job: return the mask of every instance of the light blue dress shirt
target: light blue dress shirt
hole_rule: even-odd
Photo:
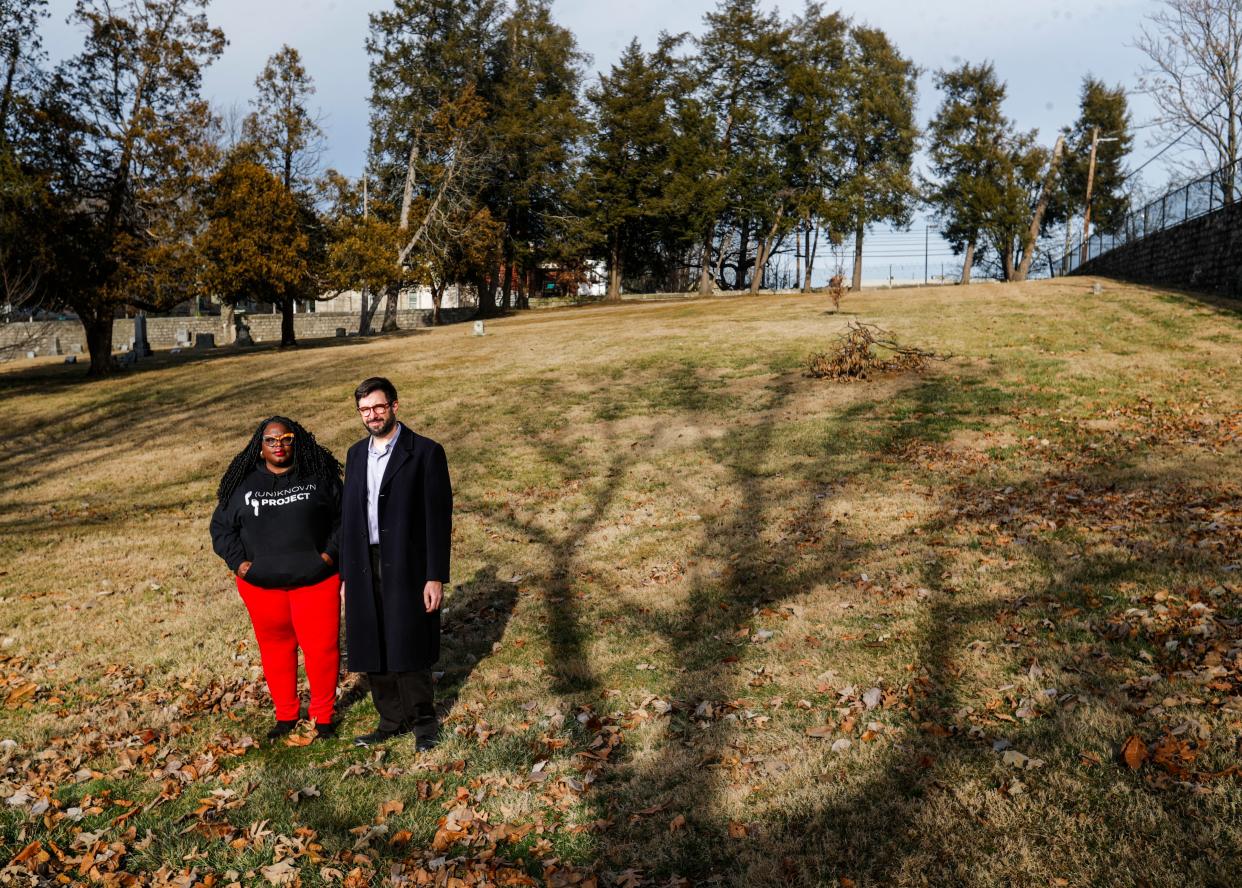
[[[385,471],[394,446],[403,429],[401,423],[396,423],[396,432],[383,448],[377,448],[375,438],[371,438],[368,444],[367,485],[367,516],[369,539],[370,545],[378,545],[380,541],[378,506],[379,495]]]

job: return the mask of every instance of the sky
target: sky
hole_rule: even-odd
[[[1158,0],[945,0],[932,2],[913,0],[851,0],[837,4],[824,2],[860,22],[883,29],[899,49],[922,69],[918,116],[925,123],[939,103],[930,74],[966,61],[991,60],[1009,89],[1004,111],[1023,129],[1037,129],[1042,141],[1050,147],[1058,129],[1074,120],[1081,81],[1088,72],[1108,83],[1134,88],[1144,57],[1130,46],[1145,17],[1160,8]],[[223,55],[204,75],[204,93],[221,108],[235,105],[244,112],[254,90],[254,80],[267,58],[286,44],[298,49],[317,87],[316,101],[327,137],[324,163],[348,175],[359,175],[364,165],[368,120],[367,56],[364,49],[369,13],[391,6],[391,0],[213,0],[208,10],[209,19],[224,30],[229,44]],[[628,0],[622,3],[599,0],[553,0],[554,18],[574,32],[582,49],[592,57],[590,72],[607,71],[634,36],[649,49],[660,31],[700,33],[703,14],[716,6],[715,0]],[[869,279],[884,276],[889,260],[905,269],[895,276],[923,278],[923,219],[907,233],[876,232],[877,252],[911,255],[877,256],[865,272]],[[50,0],[51,19],[44,26],[45,44],[54,60],[73,54],[80,46],[81,35],[65,21],[72,9],[73,0]],[[1150,140],[1152,129],[1138,129],[1131,161],[1135,167],[1161,147]],[[1152,114],[1145,96],[1130,97],[1134,125],[1145,124]],[[802,9],[802,0],[763,3],[788,18]],[[933,275],[938,267],[932,256],[948,252],[933,232],[928,253]],[[1155,187],[1163,183],[1158,164],[1147,178]]]

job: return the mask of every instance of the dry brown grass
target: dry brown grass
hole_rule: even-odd
[[[552,311],[495,321],[481,339],[458,327],[369,342],[160,362],[110,381],[88,384],[51,366],[0,375],[0,548],[5,694],[37,685],[0,714],[7,796],[25,786],[55,803],[40,816],[24,801],[0,813],[6,859],[36,840],[68,849],[82,827],[128,846],[122,869],[261,881],[277,840],[244,840],[246,826],[265,819],[278,836],[312,829],[326,861],[296,858],[308,884],[357,868],[359,879],[427,866],[444,798],[425,798],[418,781],[439,781],[492,823],[537,824],[540,831],[513,842],[465,838],[448,869],[464,877],[472,860],[510,863],[540,878],[614,883],[835,884],[1228,884],[1242,844],[1242,791],[1228,771],[1242,735],[1238,585],[1242,468],[1238,455],[1242,327],[1236,307],[1107,282],[1097,297],[1089,280],[853,294],[840,315],[821,296],[739,298]],[[152,802],[162,789],[152,770],[265,727],[256,653],[244,612],[206,537],[217,474],[257,420],[275,410],[297,417],[340,455],[359,432],[349,395],[357,380],[378,371],[397,382],[406,420],[447,446],[458,499],[444,688],[449,740],[429,758],[396,743],[390,756],[400,774],[349,776],[369,759],[342,746],[244,752],[205,777],[185,778],[178,797],[115,826],[108,806],[78,822],[62,814],[89,796]],[[903,341],[957,357],[923,377],[901,376],[844,387],[802,376],[804,356],[824,349],[849,321],[877,323]],[[1173,731],[1196,742],[1181,773],[1151,764],[1131,773],[1113,755],[1132,733],[1153,744]],[[222,777],[252,793],[215,820],[234,848],[183,828]],[[408,845],[357,837],[382,800],[405,800],[391,827],[411,830]],[[154,730],[155,759],[116,771],[122,749],[140,749]],[[1008,744],[1041,766],[1017,769],[992,746]],[[347,710],[345,732],[370,726],[368,703]],[[322,793],[295,806],[284,795],[310,782]],[[610,735],[621,739],[603,760],[581,756]]]

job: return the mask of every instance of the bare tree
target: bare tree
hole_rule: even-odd
[[[1204,162],[1183,161],[1200,173],[1237,163],[1239,156],[1239,127],[1242,122],[1242,2],[1238,0],[1163,0],[1163,8],[1150,16],[1133,44],[1147,56],[1149,63],[1140,71],[1140,88],[1152,97],[1157,109],[1156,122],[1163,138],[1177,136],[1192,130]],[[1226,197],[1231,199],[1233,189],[1230,185]]]

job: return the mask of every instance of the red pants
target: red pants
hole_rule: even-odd
[[[310,693],[309,715],[317,723],[329,723],[333,717],[339,667],[340,578],[336,574],[312,586],[289,589],[265,589],[236,578],[239,592],[249,612],[258,645],[264,674],[274,705],[277,720],[295,720],[299,717],[300,705],[297,690],[297,649],[301,646]]]

